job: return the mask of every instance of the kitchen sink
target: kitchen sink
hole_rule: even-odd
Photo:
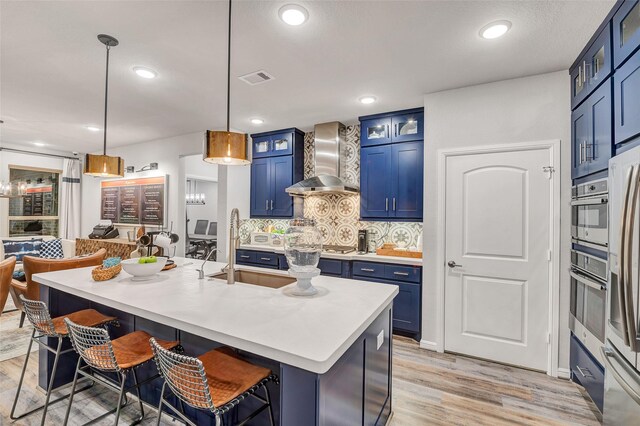
[[[277,289],[296,282],[296,279],[288,276],[245,270],[235,270],[235,279],[236,283],[242,283],[255,285]],[[208,275],[208,277],[227,281],[227,272],[220,272],[214,274]]]

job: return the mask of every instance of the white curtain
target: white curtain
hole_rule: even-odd
[[[64,159],[62,179],[60,190],[59,229],[59,238],[75,240],[75,238],[80,237],[80,217],[81,205],[80,201],[81,191],[81,161],[70,159]]]

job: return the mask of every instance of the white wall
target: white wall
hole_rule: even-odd
[[[9,166],[13,165],[42,168],[53,169],[62,171],[64,159],[59,158],[2,151],[0,151],[0,180],[7,180],[9,177]],[[0,237],[8,235],[8,199],[0,199]],[[4,143],[2,147],[7,148],[11,148],[36,152],[47,153],[59,155],[66,155],[71,156],[71,153],[56,152],[54,151],[17,145],[11,145]]]
[[[552,73],[468,87],[425,95],[425,138],[424,259],[422,331],[423,347],[434,347],[443,336],[438,335],[439,308],[437,304],[436,259],[438,180],[437,150],[445,148],[467,147],[555,139],[561,139],[561,244],[560,319],[560,368],[568,368],[569,358],[569,331],[568,327],[569,289],[570,284],[566,272],[569,266],[570,234],[570,210],[569,205],[571,184],[570,173],[571,166],[569,77],[566,71]]]
[[[187,205],[186,209],[188,217],[190,221],[188,224],[189,233],[194,233],[195,226],[198,219],[205,219],[211,222],[217,222],[218,214],[218,183],[211,181],[195,180],[196,184],[196,192],[201,193],[205,195],[205,204],[203,205],[199,204]]]

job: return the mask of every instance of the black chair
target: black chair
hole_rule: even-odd
[[[206,234],[209,221],[207,220],[197,220],[196,225],[194,230],[194,234],[198,234],[202,235]]]
[[[208,230],[207,235],[213,236],[217,235],[217,222],[211,222],[210,221]]]

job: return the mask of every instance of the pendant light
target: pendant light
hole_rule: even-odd
[[[247,147],[248,143],[246,134],[242,133],[230,132],[230,91],[231,41],[232,0],[229,0],[228,15],[228,41],[227,64],[227,80],[226,131],[213,131],[207,130],[205,136],[203,154],[203,160],[210,163],[228,165],[245,165],[250,164]]]
[[[109,65],[109,58],[110,48],[119,45],[118,40],[111,36],[103,34],[99,34],[97,39],[106,46],[106,62],[105,97],[104,122],[104,130],[103,151],[103,155],[86,154],[85,161],[84,174],[99,177],[124,177],[125,168],[123,159],[119,157],[108,156],[106,153],[107,135],[108,89]]]

